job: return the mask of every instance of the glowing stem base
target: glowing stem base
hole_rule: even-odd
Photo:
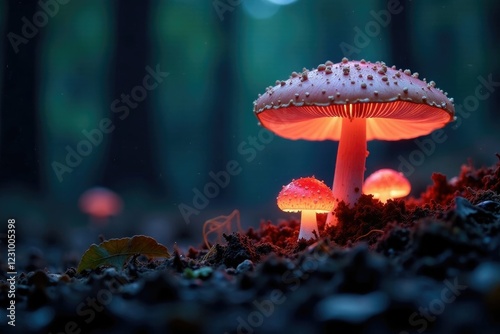
[[[366,132],[366,120],[363,118],[355,118],[351,119],[345,118],[342,121],[342,130],[339,145],[336,163],[334,179],[332,190],[337,202],[343,201],[350,206],[354,205],[362,194],[362,187],[364,176],[367,153]],[[327,218],[327,225],[337,225],[337,218],[330,212]]]

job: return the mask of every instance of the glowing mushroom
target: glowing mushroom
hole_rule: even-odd
[[[89,215],[94,223],[102,225],[106,224],[109,217],[116,215],[121,212],[123,206],[122,201],[118,195],[109,189],[101,187],[95,187],[86,191],[80,196],[78,204],[81,211]]]
[[[340,63],[334,64],[329,61],[312,70],[304,69],[302,73],[293,72],[290,78],[284,81],[277,81],[275,87],[269,87],[254,103],[254,111],[262,126],[282,137],[294,140],[302,139],[319,141],[326,140],[338,140],[339,144],[332,191],[337,201],[343,201],[349,205],[353,205],[361,194],[367,151],[367,141],[376,139],[383,140],[392,140],[409,139],[428,134],[454,120],[454,112],[453,99],[449,99],[443,91],[435,87],[435,82],[418,79],[418,73],[386,66],[384,62],[350,61],[344,57]],[[327,222],[336,224],[330,212]]]
[[[399,198],[407,196],[411,190],[411,185],[407,178],[400,172],[390,169],[380,169],[367,177],[363,185],[363,194],[371,194],[375,199],[379,199],[383,204],[389,199]]]
[[[293,181],[282,189],[277,198],[277,204],[280,209],[286,212],[296,212],[301,211],[301,222],[299,235],[299,239],[303,238],[308,239],[314,238],[314,231],[318,232],[316,213],[328,213],[333,209],[334,203],[334,198],[331,190],[322,182],[313,177],[305,177]]]

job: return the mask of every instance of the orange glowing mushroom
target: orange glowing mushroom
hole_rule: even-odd
[[[94,222],[100,224],[105,224],[108,218],[121,212],[123,206],[121,198],[115,193],[107,188],[99,187],[95,187],[84,192],[79,199],[79,207],[81,211],[89,215]]]
[[[427,134],[444,126],[454,119],[453,99],[449,99],[443,91],[435,87],[435,82],[418,79],[418,73],[412,73],[408,70],[397,70],[395,66],[389,67],[383,62],[351,61],[345,58],[339,63],[335,64],[329,61],[312,70],[304,69],[302,73],[293,72],[290,78],[284,81],[277,81],[275,87],[269,87],[254,103],[254,112],[262,126],[282,137],[294,140],[302,139],[319,141],[326,140],[339,141],[332,191],[337,201],[343,201],[350,206],[354,205],[361,194],[367,154],[367,141],[376,139],[393,141],[413,138]],[[327,223],[336,224],[330,212]]]
[[[303,238],[307,240],[315,237],[313,231],[317,232],[319,237],[316,213],[329,213],[333,208],[335,203],[333,195],[330,189],[322,182],[313,177],[305,177],[294,180],[289,184],[283,187],[277,198],[277,204],[280,209],[286,212],[297,212],[301,211],[301,222],[299,235],[299,239]]]
[[[410,183],[402,173],[391,169],[380,169],[369,176],[366,179],[363,186],[363,194],[371,194],[375,199],[379,199],[382,203],[386,203],[388,199],[400,198],[406,196],[411,192],[411,187]]]

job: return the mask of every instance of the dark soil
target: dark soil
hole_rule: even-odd
[[[493,167],[476,169],[471,164],[462,167],[460,175],[451,182],[442,174],[433,174],[433,183],[419,199],[396,200],[383,204],[369,196],[363,196],[352,209],[340,203],[336,210],[339,226],[324,228],[326,216],[318,216],[320,233],[318,240],[297,241],[299,221],[263,222],[259,228],[224,236],[225,242],[209,249],[192,247],[185,255],[176,248],[169,260],[149,261],[136,256],[124,269],[102,268],[77,274],[73,266],[63,272],[51,273],[43,267],[43,254],[34,253],[24,272],[17,276],[16,332],[37,333],[334,333],[500,333],[500,167],[500,163]],[[0,275],[1,332],[6,333],[13,329],[5,323],[8,291],[6,263],[2,263]]]

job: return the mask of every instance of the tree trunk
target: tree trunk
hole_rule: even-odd
[[[39,134],[39,121],[37,75],[37,64],[36,53],[40,35],[42,33],[44,24],[34,21],[34,15],[39,9],[36,1],[10,1],[7,6],[6,24],[5,29],[7,36],[4,40],[3,50],[4,54],[3,75],[0,123],[0,187],[21,186],[36,192],[40,192],[40,156],[43,156],[43,148]],[[36,24],[41,25],[40,29]]]
[[[137,186],[157,195],[164,195],[164,180],[162,180],[155,161],[152,143],[154,136],[151,124],[150,97],[155,82],[154,78],[144,83],[144,79],[150,72],[155,70],[157,64],[150,64],[149,52],[150,48],[149,29],[150,1],[123,1],[117,2],[117,13],[116,42],[114,60],[114,75],[111,102],[112,118],[115,129],[111,134],[109,152],[105,166],[102,184],[111,188]]]
[[[233,121],[234,110],[232,110],[234,104],[233,98],[235,86],[233,71],[234,71],[234,48],[237,44],[234,39],[234,33],[235,29],[233,15],[226,15],[224,20],[218,23],[221,42],[220,56],[214,60],[213,67],[213,74],[217,79],[217,84],[209,110],[211,122],[208,127],[213,130],[209,131],[211,135],[207,144],[213,158],[207,164],[208,170],[215,171],[225,169],[229,160],[229,147],[228,143],[234,133],[229,130]],[[222,200],[229,198],[228,191],[224,191],[217,197]]]

